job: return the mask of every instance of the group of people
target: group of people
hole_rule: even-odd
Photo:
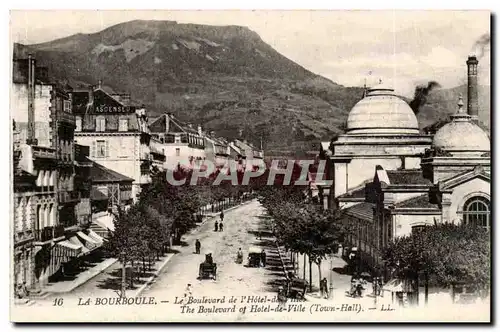
[[[223,231],[223,223],[224,215],[223,211],[221,211],[220,216],[220,222],[216,221],[215,224],[214,230],[215,232],[219,231]]]
[[[366,282],[364,279],[359,276],[355,275],[353,275],[351,279],[351,284],[350,295],[353,297],[362,297],[362,292],[365,288]]]

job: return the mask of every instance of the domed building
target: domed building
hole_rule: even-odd
[[[321,154],[327,161],[327,179],[334,182],[331,187],[323,187],[322,194],[325,206],[331,208],[349,206],[351,201],[340,202],[336,199],[343,195],[349,196],[351,192],[364,188],[364,183],[373,178],[373,170],[378,164],[388,169],[420,169],[420,155],[431,146],[432,136],[420,134],[417,119],[413,111],[405,101],[396,95],[393,88],[382,83],[369,89],[363,98],[352,108],[347,119],[346,132],[330,142],[323,142]]]
[[[463,98],[459,96],[458,109],[447,124],[440,128],[433,136],[419,134],[417,119],[409,106],[389,87],[381,85],[372,88],[352,109],[347,120],[346,132],[330,143],[323,143],[320,155],[327,160],[327,178],[333,183],[320,186],[324,207],[342,210],[344,219],[354,227],[355,231],[349,234],[344,244],[344,254],[355,248],[362,261],[375,269],[384,270],[381,256],[384,249],[392,239],[410,234],[422,227],[441,222],[472,223],[479,227],[490,228],[491,200],[491,183],[490,141],[486,132],[477,125],[477,98],[468,98],[468,109],[464,109]],[[477,62],[467,60],[469,81],[468,93],[475,97]]]

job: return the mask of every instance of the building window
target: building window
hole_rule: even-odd
[[[76,116],[75,118],[75,122],[76,126],[75,131],[82,131],[82,117],[80,116]]]
[[[176,156],[180,156],[180,148],[176,148]]]
[[[108,156],[108,146],[107,141],[102,140],[98,140],[94,143],[96,143],[95,148],[95,157],[100,158],[104,158]]]
[[[464,221],[467,224],[471,223],[480,227],[485,228],[489,230],[490,226],[490,214],[491,208],[490,201],[483,197],[477,196],[479,197],[473,197],[466,201],[462,212]]]
[[[96,131],[103,132],[101,131],[105,131],[106,124],[105,117],[103,116],[98,116],[96,119]]]
[[[71,102],[68,100],[64,100],[64,112],[71,113]]]
[[[119,119],[119,131],[128,131],[128,119]]]

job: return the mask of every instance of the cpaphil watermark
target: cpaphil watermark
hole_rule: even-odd
[[[222,167],[218,167],[212,162],[204,159],[203,163],[195,167],[188,167],[182,170],[190,173],[190,177],[186,177],[176,178],[176,174],[179,174],[179,169],[166,169],[166,179],[169,184],[174,186],[191,185],[198,185],[202,179],[212,178],[211,185],[217,186],[224,182],[229,182],[234,186],[242,185],[245,186],[249,185],[252,179],[262,178],[261,184],[271,186],[277,184],[277,178],[280,177],[279,185],[286,185],[307,186],[313,181],[326,186],[332,185],[334,181],[325,179],[326,160],[287,160],[285,166],[283,160],[273,160],[270,164],[260,163],[256,164],[251,162],[243,166],[238,161],[230,160]],[[311,169],[314,164],[314,170]]]

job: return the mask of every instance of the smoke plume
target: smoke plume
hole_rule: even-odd
[[[423,85],[420,85],[415,88],[415,91],[413,100],[409,104],[416,116],[419,112],[421,107],[426,103],[428,95],[434,88],[439,88],[440,86],[439,82],[433,81],[429,81],[431,82],[428,82],[427,86]]]
[[[491,40],[490,34],[486,33],[488,34],[483,34],[474,44],[472,48],[472,52],[477,58],[479,60],[483,57],[488,48],[490,44],[490,38]]]

